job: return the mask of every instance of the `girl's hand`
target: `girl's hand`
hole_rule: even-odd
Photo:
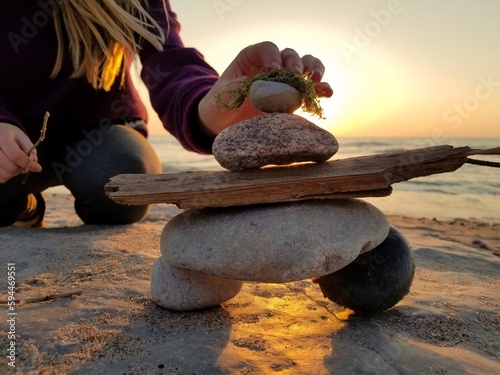
[[[36,149],[31,152],[31,159],[27,154],[33,146],[33,144],[27,135],[19,128],[10,124],[0,122],[0,183],[4,183],[23,172],[40,172],[42,168],[38,161]]]
[[[321,81],[325,68],[320,60],[310,55],[300,57],[294,50],[287,48],[280,51],[276,45],[270,42],[263,42],[244,48],[224,72],[216,83],[199,104],[199,117],[204,131],[208,134],[214,136],[227,127],[244,120],[262,114],[251,103],[248,99],[237,110],[221,111],[214,102],[214,97],[221,92],[237,84],[236,82],[248,80],[254,75],[260,73],[261,68],[279,68],[283,67],[295,71],[300,74],[307,72],[312,72],[311,78],[315,85],[318,96],[323,97],[332,97],[333,91],[329,84]]]

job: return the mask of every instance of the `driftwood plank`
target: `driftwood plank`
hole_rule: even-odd
[[[182,208],[218,207],[326,198],[324,199],[378,196],[388,196],[392,191],[392,184],[418,177],[454,171],[463,165],[469,155],[483,153],[485,150],[472,150],[468,147],[456,148],[444,145],[382,154],[335,160],[318,164],[303,164],[284,167],[273,167],[237,173],[228,171],[198,172],[184,172],[168,174],[146,175],[119,175],[112,178],[105,188],[107,195],[115,201],[122,204],[137,205],[160,203],[172,203]]]
[[[418,177],[454,171],[462,166],[471,154],[480,153],[485,150],[472,150],[468,147],[456,148],[444,145],[382,154],[335,160],[317,164],[303,164],[284,167],[273,167],[237,173],[226,171],[186,172],[150,175],[136,175],[124,174],[113,177],[106,186],[106,194],[115,201],[122,204],[137,205],[160,203],[171,203],[183,208],[219,207],[315,199],[326,199],[386,196],[392,193],[392,184]]]

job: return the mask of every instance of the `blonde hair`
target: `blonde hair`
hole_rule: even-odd
[[[146,9],[148,5],[146,0],[59,0],[54,9],[54,20],[58,43],[58,50],[56,60],[51,77],[55,77],[61,69],[66,47],[63,33],[65,29],[68,42],[68,49],[74,69],[71,78],[85,76],[91,85],[96,89],[102,89],[109,91],[119,74],[121,73],[120,85],[123,85],[127,68],[131,63],[139,49],[143,38],[160,51],[167,36]],[[167,15],[165,2],[163,2],[165,13]]]

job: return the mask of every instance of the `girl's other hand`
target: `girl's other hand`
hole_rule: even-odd
[[[27,135],[19,128],[10,124],[0,122],[0,183],[4,183],[23,172],[40,172],[42,168],[38,161],[36,149],[31,152],[31,159],[27,154],[33,146],[33,144]]]

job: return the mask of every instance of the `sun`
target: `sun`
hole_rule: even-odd
[[[342,125],[341,119],[346,116],[345,109],[345,101],[348,87],[346,86],[344,77],[339,70],[332,73],[327,74],[323,77],[323,81],[330,84],[334,92],[332,98],[318,98],[323,111],[323,119],[317,116],[303,111],[301,108],[294,113],[310,121],[320,127],[331,132]]]

